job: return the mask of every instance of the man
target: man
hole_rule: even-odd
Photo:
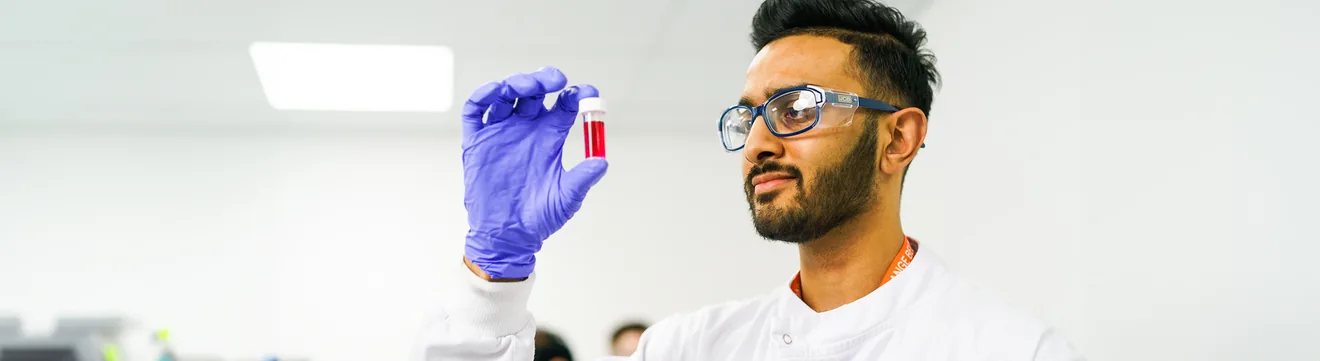
[[[721,114],[721,143],[744,158],[745,191],[756,230],[764,237],[798,246],[801,272],[784,286],[758,298],[712,306],[660,322],[645,332],[633,360],[1068,360],[1081,359],[1060,336],[1038,322],[993,300],[952,275],[936,256],[903,233],[898,215],[904,174],[923,143],[937,76],[932,57],[922,49],[925,32],[892,8],[861,0],[768,0],[753,18],[752,41],[758,52],[748,69],[740,103]],[[464,106],[464,158],[470,230],[466,245],[467,285],[453,293],[444,320],[436,325],[423,350],[428,360],[525,360],[535,324],[525,305],[534,280],[531,275],[542,240],[560,228],[579,209],[588,189],[605,174],[606,161],[590,158],[566,173],[560,164],[560,151],[579,99],[598,95],[596,89],[586,85],[567,88],[549,110],[541,104],[544,94],[564,88],[567,80],[556,70],[547,68],[532,74],[517,75],[482,86]]]
[[[636,322],[622,324],[612,333],[611,342],[611,355],[616,356],[628,356],[634,353],[640,341],[640,339],[648,327],[647,325]]]
[[[566,343],[557,335],[551,332],[543,330],[537,330],[534,337],[534,350],[533,361],[573,361],[572,355]]]

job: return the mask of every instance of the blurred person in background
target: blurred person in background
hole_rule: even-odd
[[[642,335],[649,326],[643,323],[637,322],[630,322],[622,325],[616,328],[611,337],[611,355],[616,356],[627,356],[632,355],[635,351]]]
[[[758,52],[747,69],[741,99],[719,115],[720,141],[726,149],[741,156],[745,195],[756,231],[765,238],[797,246],[800,255],[799,274],[765,296],[708,307],[666,319],[645,331],[632,360],[1076,360],[1081,358],[1060,335],[1028,314],[1003,304],[960,279],[932,253],[902,231],[899,208],[904,176],[924,142],[937,76],[933,56],[924,49],[925,31],[894,9],[875,2],[854,0],[772,0],[764,2],[752,19],[751,45]],[[528,360],[536,323],[526,306],[535,278],[532,272],[543,241],[559,229],[580,209],[589,189],[605,175],[607,161],[590,158],[566,172],[561,163],[563,143],[574,121],[578,100],[599,96],[598,90],[588,85],[567,86],[567,78],[553,67],[481,85],[464,105],[462,142],[469,227],[465,247],[466,282],[448,295],[444,318],[424,344],[427,360]],[[554,106],[544,107],[546,94],[562,90]]]
[[[542,330],[536,330],[534,338],[534,354],[532,359],[535,361],[573,361],[572,355],[566,343],[558,335],[548,331]]]

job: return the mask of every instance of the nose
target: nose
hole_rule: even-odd
[[[764,116],[758,116],[758,118],[753,120],[752,126],[748,133],[746,143],[743,149],[745,159],[754,164],[758,164],[770,159],[781,157],[783,154],[783,148],[782,139],[771,133],[766,124]]]

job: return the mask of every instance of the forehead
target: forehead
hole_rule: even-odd
[[[861,83],[846,70],[853,65],[852,46],[841,42],[833,38],[813,35],[795,35],[776,40],[765,46],[752,61],[747,71],[743,97],[752,100],[757,104],[763,102],[774,90],[797,84],[811,84],[860,94],[864,94]]]

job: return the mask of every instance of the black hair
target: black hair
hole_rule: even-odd
[[[537,330],[534,339],[534,352],[533,361],[548,361],[557,358],[562,358],[567,361],[573,361],[572,355],[566,343],[557,335],[551,332],[542,330]]]
[[[632,331],[645,332],[649,327],[647,324],[639,322],[630,322],[618,326],[612,334],[611,339],[611,343],[617,342],[620,337],[625,333]]]
[[[863,80],[872,96],[884,100],[898,107],[917,107],[929,116],[934,90],[939,83],[939,75],[934,65],[936,57],[923,47],[926,41],[926,32],[916,23],[909,20],[896,9],[871,0],[766,0],[759,8],[752,21],[751,43],[758,51],[775,40],[794,35],[812,35],[830,37],[852,46],[856,64],[855,74]]]
[[[861,79],[871,97],[883,100],[899,108],[916,107],[929,117],[935,88],[940,84],[940,76],[935,66],[935,56],[928,49],[924,49],[927,33],[916,22],[908,20],[898,9],[870,0],[768,0],[763,2],[753,18],[751,38],[752,45],[759,51],[773,41],[793,35],[810,35],[830,37],[853,47],[855,67],[848,70]],[[901,182],[903,185],[908,172],[905,168]]]

